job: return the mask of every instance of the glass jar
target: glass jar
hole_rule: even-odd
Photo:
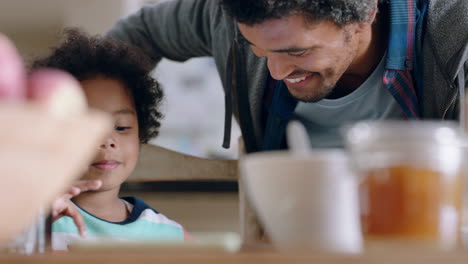
[[[443,248],[453,248],[459,244],[462,219],[463,181],[463,137],[460,129],[456,123],[446,122],[406,121],[386,121],[384,122],[364,122],[358,123],[348,128],[346,134],[346,143],[351,156],[352,166],[356,169],[359,180],[359,194],[362,229],[367,242],[373,240],[427,242]]]

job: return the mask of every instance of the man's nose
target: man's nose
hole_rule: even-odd
[[[272,77],[273,78],[277,80],[282,80],[289,76],[294,70],[295,68],[296,67],[292,64],[288,63],[288,61],[283,58],[280,57],[282,56],[271,56],[267,58],[267,65],[269,69],[270,73]]]

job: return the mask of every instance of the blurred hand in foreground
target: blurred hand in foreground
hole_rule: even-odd
[[[23,63],[11,41],[0,33],[0,123],[7,125],[0,133],[0,176],[2,180],[0,187],[0,210],[3,214],[13,216],[0,220],[0,243],[5,241],[33,221],[40,208],[52,204],[52,217],[57,218],[64,215],[71,216],[77,224],[81,234],[84,234],[83,219],[69,200],[82,192],[99,189],[102,183],[98,181],[83,181],[73,182],[94,155],[94,148],[111,128],[110,121],[106,115],[87,111],[86,99],[78,82],[68,74],[60,71],[47,69],[36,71],[28,75]]]

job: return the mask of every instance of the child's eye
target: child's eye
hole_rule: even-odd
[[[123,132],[128,130],[132,128],[131,127],[121,126],[117,126],[116,125],[115,130],[119,132]]]

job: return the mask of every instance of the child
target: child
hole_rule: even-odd
[[[131,241],[138,240],[148,241],[161,240],[182,241],[188,237],[183,227],[158,212],[136,197],[118,197],[120,186],[130,175],[136,166],[139,155],[140,145],[157,135],[162,115],[158,110],[163,94],[157,82],[149,76],[152,65],[141,51],[117,41],[98,37],[89,37],[77,30],[66,30],[66,39],[59,47],[55,48],[50,56],[33,63],[33,68],[55,68],[68,72],[80,81],[88,102],[89,107],[109,113],[114,117],[114,131],[97,147],[98,152],[81,179],[88,180],[99,180],[103,183],[98,190],[81,193],[72,199],[82,216],[86,227],[86,239],[93,239],[100,237]],[[65,250],[71,241],[81,239],[76,225],[70,217],[62,217],[53,223],[52,232],[52,246],[54,250]]]

